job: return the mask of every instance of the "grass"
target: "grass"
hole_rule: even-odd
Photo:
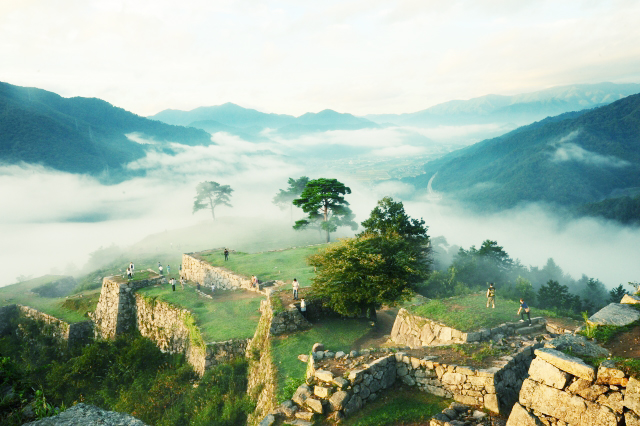
[[[259,307],[262,296],[256,293],[241,291],[216,291],[213,300],[199,296],[191,286],[185,286],[185,290],[181,290],[179,285],[174,293],[170,285],[166,284],[161,286],[150,286],[137,291],[147,297],[155,298],[186,309],[191,311],[201,332],[205,342],[222,341],[234,338],[252,338],[260,317]]]
[[[33,289],[62,278],[61,276],[51,275],[41,277],[0,288],[0,306],[12,304],[19,304],[31,307],[52,316],[60,319],[66,322],[73,323],[84,321],[88,319],[85,315],[86,312],[95,310],[98,300],[99,294],[99,290],[88,291],[81,293],[83,299],[82,303],[69,303],[65,297],[47,298],[32,292]]]
[[[304,377],[307,365],[297,359],[298,355],[310,353],[313,344],[317,342],[323,343],[326,349],[333,351],[343,350],[348,353],[352,348],[352,343],[369,332],[371,328],[370,321],[355,319],[327,319],[314,324],[312,329],[288,335],[273,338],[272,347],[274,363],[278,371],[278,399],[283,400],[291,397],[291,394],[286,395],[285,390],[288,379],[299,380]]]
[[[455,344],[451,346],[452,349],[461,354],[469,357],[473,360],[481,363],[485,358],[492,357],[497,357],[505,355],[511,352],[510,348],[493,347],[485,342],[486,343],[474,344]]]
[[[245,276],[256,275],[260,281],[275,280],[281,280],[290,284],[294,277],[300,282],[301,287],[311,286],[311,279],[315,274],[313,267],[308,266],[306,262],[307,257],[318,252],[325,245],[316,245],[318,246],[295,248],[279,251],[256,253],[231,253],[228,261],[224,261],[223,251],[219,250],[200,253],[201,258],[214,266],[221,266]]]
[[[442,299],[432,299],[421,305],[408,307],[408,310],[414,314],[440,322],[455,329],[465,332],[476,331],[482,328],[490,328],[495,327],[503,323],[517,321],[520,317],[516,316],[519,306],[518,302],[497,298],[496,303],[496,308],[486,308],[486,297],[481,294],[475,294]],[[538,309],[531,307],[531,316],[557,317],[555,313],[551,311]]]
[[[426,424],[430,418],[447,408],[451,401],[436,396],[425,392],[420,392],[404,387],[390,389],[383,393],[379,399],[366,405],[357,413],[340,423],[344,426],[380,426],[403,425]]]

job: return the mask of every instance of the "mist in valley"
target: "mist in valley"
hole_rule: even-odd
[[[358,223],[364,220],[379,199],[388,195],[402,201],[411,217],[424,217],[431,237],[444,236],[451,249],[481,245],[485,239],[496,240],[513,259],[518,258],[524,265],[543,266],[549,257],[576,279],[583,274],[599,279],[609,287],[637,280],[640,267],[634,254],[640,243],[640,230],[594,219],[571,219],[547,206],[528,205],[494,214],[476,214],[444,196],[436,201],[409,185],[394,179],[418,173],[420,165],[458,147],[448,142],[447,135],[456,138],[468,130],[452,127],[447,134],[441,129],[437,140],[415,136],[415,132],[402,128],[371,129],[317,133],[289,139],[274,138],[256,144],[225,133],[212,135],[212,145],[195,147],[173,144],[170,152],[151,149],[145,157],[126,166],[141,176],[113,185],[103,185],[97,178],[60,172],[33,165],[5,165],[0,167],[0,192],[6,206],[0,224],[3,241],[0,250],[0,285],[15,283],[18,277],[36,277],[46,273],[82,275],[120,255],[131,256],[176,256],[181,253],[220,247],[252,252],[324,242],[318,231],[297,232],[291,229],[292,221],[303,217],[300,209],[280,209],[271,202],[278,190],[286,188],[288,177],[336,178],[351,188],[352,194],[347,196]],[[231,207],[217,207],[215,222],[207,210],[191,213],[196,185],[206,179],[232,186]],[[343,227],[331,239],[351,236],[355,232]],[[439,247],[440,255],[452,257],[453,252],[445,253],[446,247]],[[137,134],[138,143],[154,144]]]

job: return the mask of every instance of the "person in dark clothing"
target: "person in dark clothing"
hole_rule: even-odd
[[[520,302],[520,306],[517,314],[521,315],[521,322],[524,322],[524,318],[525,314],[527,315],[528,319],[528,325],[530,326],[532,325],[531,320],[530,313],[530,309],[526,303],[524,301],[521,297]]]
[[[225,261],[227,261],[229,257],[229,251],[226,247],[224,250],[224,257]]]

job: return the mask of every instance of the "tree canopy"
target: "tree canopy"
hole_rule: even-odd
[[[286,190],[280,189],[273,199],[273,203],[277,205],[281,210],[283,210],[288,207],[291,209],[291,216],[292,214],[293,200],[297,198],[301,195],[309,180],[308,176],[303,176],[298,179],[288,178],[288,184],[289,186]]]
[[[326,241],[330,242],[330,233],[336,231],[339,226],[348,226],[355,230],[358,225],[353,221],[354,215],[348,206],[350,205],[344,198],[344,194],[350,194],[351,190],[342,183],[335,179],[321,178],[309,181],[306,185],[299,198],[293,200],[293,205],[300,207],[307,215],[307,219],[297,220],[293,228],[297,230],[304,229],[310,226],[315,226],[326,232]]]
[[[375,318],[375,311],[384,304],[391,305],[411,297],[415,287],[427,277],[430,264],[427,229],[422,220],[415,220],[408,217],[401,202],[395,202],[390,198],[385,198],[379,202],[369,218],[362,223],[365,228],[364,232],[351,239],[345,239],[308,258],[310,265],[316,267],[316,274],[312,286],[313,294],[338,313],[345,315],[357,315],[367,312],[369,316]]]
[[[233,190],[229,185],[220,185],[219,183],[212,181],[206,181],[198,184],[196,188],[197,193],[193,207],[193,213],[203,209],[210,209],[213,218],[215,221],[215,208],[220,205],[225,205],[229,207],[233,207],[230,203],[230,196]]]

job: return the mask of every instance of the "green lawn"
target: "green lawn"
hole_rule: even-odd
[[[296,277],[300,283],[301,287],[311,286],[311,279],[315,274],[313,268],[307,265],[306,258],[315,253],[326,245],[316,245],[318,246],[296,248],[279,251],[256,253],[231,253],[228,261],[224,262],[224,256],[221,250],[199,253],[200,257],[215,266],[221,266],[240,274],[249,277],[255,274],[260,281],[272,280],[280,280],[290,283]]]
[[[496,308],[486,308],[486,297],[482,294],[476,294],[442,299],[432,299],[423,304],[416,306],[410,306],[408,310],[417,315],[437,321],[464,332],[475,331],[481,328],[491,328],[506,322],[513,322],[521,319],[516,314],[520,304],[514,301],[496,298]],[[543,316],[548,317],[556,317],[555,312],[538,309],[531,307],[531,317]]]
[[[191,286],[185,286],[185,290],[181,290],[179,285],[174,293],[169,284],[147,287],[137,291],[142,294],[149,297],[156,297],[161,300],[186,309],[192,312],[201,331],[205,342],[222,341],[234,338],[249,338],[253,336],[260,317],[259,306],[263,297],[257,293],[240,290],[232,291],[216,291],[213,300],[199,296]]]
[[[98,300],[99,290],[86,291],[82,293],[83,303],[77,306],[65,303],[67,299],[63,297],[52,298],[42,297],[30,291],[35,288],[62,278],[62,276],[50,275],[45,276],[0,288],[0,306],[12,304],[19,304],[28,306],[67,322],[72,323],[84,321],[88,319],[85,315],[86,310],[94,310]]]
[[[417,392],[414,388],[399,386],[385,391],[379,399],[366,405],[357,413],[341,422],[342,426],[389,426],[426,424],[430,418],[447,408],[451,401],[425,392]]]
[[[272,344],[273,358],[278,371],[278,381],[279,399],[286,399],[285,390],[288,379],[293,379],[299,381],[304,377],[306,370],[306,364],[297,359],[299,354],[309,354],[314,343],[319,342],[324,344],[327,350],[336,351],[342,350],[348,353],[352,348],[352,343],[369,332],[372,327],[369,321],[357,319],[327,319],[313,325],[310,330],[273,338]]]

